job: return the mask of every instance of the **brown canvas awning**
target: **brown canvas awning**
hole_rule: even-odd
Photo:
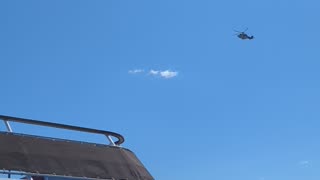
[[[0,132],[0,169],[5,170],[21,171],[28,173],[50,174],[54,175],[63,176],[82,177],[91,178],[106,179],[113,178],[118,180],[122,179],[133,180],[153,180],[153,178],[136,156],[129,150],[121,147],[79,142],[33,136],[19,134]]]

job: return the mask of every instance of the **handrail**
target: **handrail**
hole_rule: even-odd
[[[116,145],[121,145],[124,141],[124,137],[121,135],[117,133],[108,131],[94,129],[76,126],[62,124],[49,122],[42,121],[29,119],[13,117],[9,116],[0,115],[0,119],[1,119],[6,122],[10,121],[11,122],[16,122],[20,123],[36,125],[50,127],[62,129],[72,130],[77,131],[90,133],[99,134],[105,135],[107,137],[111,144]],[[113,142],[110,136],[114,137],[118,139],[116,142]]]
[[[12,171],[4,170],[0,169],[0,174],[6,174],[10,176],[11,175],[15,175],[26,176],[27,180],[31,180],[30,176],[42,176],[49,177],[60,178],[64,178],[72,180],[114,180],[114,178],[103,179],[99,178],[95,178],[81,177],[77,177],[69,176],[65,175],[65,176],[50,174],[33,173],[28,173],[20,171]],[[10,179],[12,178],[7,178]]]

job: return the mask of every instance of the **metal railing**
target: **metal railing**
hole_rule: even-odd
[[[117,180],[114,178],[109,178],[103,179],[95,178],[81,177],[63,176],[48,174],[30,173],[15,171],[0,170],[0,174],[8,175],[7,176],[7,178],[2,178],[5,179],[14,179],[16,178],[11,178],[12,175],[22,176],[24,177],[23,179],[19,178],[16,179],[19,180],[33,180],[32,176],[33,177],[44,177],[44,180],[50,180],[50,178],[55,178],[53,179],[59,178],[62,180]],[[2,179],[1,177],[0,179]]]
[[[77,131],[96,134],[101,134],[106,136],[111,145],[116,146],[117,146],[121,145],[124,141],[124,137],[121,135],[120,134],[108,131],[94,129],[82,127],[75,126],[62,124],[49,122],[42,121],[29,119],[13,117],[9,116],[0,115],[0,120],[3,120],[6,126],[8,132],[13,132],[13,131],[9,123],[10,122],[16,122],[25,124],[29,124],[41,126],[51,127],[55,128],[62,129]],[[116,138],[117,140],[118,141],[113,141],[112,137]]]

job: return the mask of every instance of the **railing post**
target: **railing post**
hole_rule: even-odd
[[[8,173],[9,171],[8,175],[8,179],[12,178],[11,177],[11,172],[10,174],[11,171],[9,169]]]
[[[11,127],[8,121],[4,120],[3,120],[6,126],[8,132],[13,132]]]
[[[107,135],[107,137],[109,141],[112,146],[116,146],[116,145],[112,139],[110,135]]]

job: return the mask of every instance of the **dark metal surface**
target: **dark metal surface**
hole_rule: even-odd
[[[94,129],[82,127],[67,125],[55,123],[48,122],[36,120],[21,118],[14,117],[8,116],[0,115],[0,119],[7,121],[23,123],[28,124],[43,126],[58,128],[63,129],[78,131],[84,132],[97,134],[101,134],[107,136],[112,136],[118,139],[115,143],[116,145],[120,145],[121,144],[124,142],[124,137],[121,135],[120,134],[108,131]]]

